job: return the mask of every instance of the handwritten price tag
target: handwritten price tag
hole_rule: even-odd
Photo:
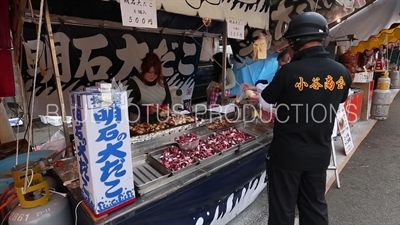
[[[244,30],[245,22],[241,20],[237,20],[232,18],[228,18],[227,22],[227,26],[228,38],[243,40],[244,40]]]
[[[157,28],[157,13],[156,4],[155,0],[121,0],[120,3],[121,10],[121,14],[123,26],[133,27],[150,28]]]

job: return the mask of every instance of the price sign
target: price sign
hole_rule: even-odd
[[[227,21],[227,29],[228,35],[227,33],[228,38],[243,40],[244,40],[244,30],[245,22],[241,20],[238,20],[231,18],[230,17]]]
[[[121,0],[120,3],[121,13],[123,26],[135,27],[150,28],[157,28],[157,17],[156,0]]]
[[[344,146],[345,154],[347,155],[353,150],[354,146],[351,133],[350,128],[345,110],[343,104],[340,104],[336,117],[337,123],[341,137]]]

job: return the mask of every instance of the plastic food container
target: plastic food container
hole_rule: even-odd
[[[182,150],[189,151],[194,150],[199,144],[199,139],[198,139],[195,141],[183,143],[176,143],[178,144],[180,149]]]
[[[194,133],[187,133],[189,134],[184,134],[179,137],[175,138],[175,140],[177,143],[180,149],[183,150],[187,151],[194,150],[199,144],[199,139],[200,139],[198,135]]]

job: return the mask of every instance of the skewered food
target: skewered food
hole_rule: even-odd
[[[196,121],[196,117],[188,115],[176,115],[168,118],[167,123],[173,126],[183,125],[189,123],[195,122]]]
[[[208,126],[209,129],[214,130],[220,129],[225,127],[229,125],[230,123],[225,119],[217,121],[216,121],[212,123],[209,125]]]
[[[164,123],[157,123],[153,124],[147,123],[138,123],[136,124],[131,124],[130,126],[130,130],[136,134],[141,135],[150,133],[163,130],[166,129],[170,127],[168,124]]]

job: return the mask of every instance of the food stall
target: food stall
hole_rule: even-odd
[[[231,220],[242,210],[247,207],[266,186],[265,175],[265,157],[268,145],[272,137],[272,124],[265,124],[255,119],[249,122],[238,116],[238,109],[228,114],[220,114],[209,111],[194,115],[182,115],[172,116],[174,122],[169,121],[157,125],[165,129],[155,132],[155,126],[141,124],[140,136],[137,132],[139,125],[131,126],[132,135],[131,139],[133,171],[137,200],[133,203],[109,214],[96,218],[84,203],[78,211],[78,224],[166,224],[195,224],[210,224],[218,221],[225,223]],[[65,191],[70,194],[71,205],[75,206],[82,200],[79,180],[78,163],[75,157],[63,160],[62,165],[53,169],[61,183],[71,183],[65,186]],[[182,150],[182,143],[192,143],[194,134],[198,139],[199,145],[193,150],[186,151]],[[173,123],[179,119],[181,124]]]
[[[77,144],[77,155],[57,162],[54,168],[54,176],[57,180],[62,192],[67,193],[72,214],[77,224],[166,224],[186,224],[190,223],[205,224],[216,222],[227,223],[248,206],[266,186],[265,177],[265,157],[268,145],[272,137],[272,126],[256,120],[246,121],[242,111],[237,109],[226,118],[238,118],[237,122],[224,122],[225,115],[211,115],[207,112],[187,115],[173,115],[166,121],[156,124],[138,124],[130,126],[130,149],[131,157],[125,160],[130,160],[134,183],[135,198],[128,204],[106,213],[100,212],[93,213],[93,207],[98,207],[82,200],[88,196],[83,195],[82,182],[95,178],[82,178],[85,168],[80,160],[82,148]],[[182,58],[198,52],[192,47],[197,45],[186,41],[199,37],[197,31],[184,31],[171,34],[180,37],[189,36],[178,41],[167,41],[168,49],[164,49],[168,29],[159,28],[152,31],[161,37],[160,45],[147,43],[149,47],[146,51],[162,51],[163,61],[166,65],[173,60],[165,53],[184,50]],[[91,43],[101,43],[100,34],[92,34],[99,42],[91,41],[84,44],[76,42],[76,36],[83,37],[82,32],[70,33],[72,29],[67,29],[66,35],[58,32],[56,41],[49,40],[63,46],[62,41],[71,41],[75,55],[76,49],[87,47]],[[100,14],[115,20],[112,23],[106,21],[100,26],[101,33],[111,45],[117,46],[116,51],[121,53],[121,46],[113,42],[112,38],[108,39],[110,30],[103,30],[109,24],[121,23],[119,14],[117,21],[108,13],[102,13],[108,10],[104,5],[110,5],[112,9],[119,9],[119,2],[100,2],[103,10]],[[196,152],[179,150],[177,145],[178,137],[190,138],[184,135],[195,134],[200,144]],[[238,5],[224,4],[224,7],[214,6],[238,16],[251,13],[249,9]],[[218,13],[218,19],[209,14],[209,6],[196,10],[188,3],[185,15],[203,14],[218,21],[224,13]],[[77,77],[75,69],[71,69],[71,86],[75,79],[80,88],[80,81],[90,80],[84,86],[91,86],[95,77],[88,78],[87,72]],[[264,19],[254,20],[258,27],[264,29],[269,17],[268,9],[253,12]],[[164,7],[160,14],[177,10],[176,6],[169,1],[157,1],[157,9]],[[180,61],[180,55],[174,55],[177,59],[176,67],[181,76],[191,73],[182,70],[181,65],[190,65],[188,60]],[[59,57],[61,68],[72,68],[73,57]],[[76,22],[76,18],[69,19],[52,14],[50,20],[54,19],[61,21],[60,27],[65,27],[68,21]],[[64,8],[55,3],[48,2],[50,11],[62,14]],[[34,24],[37,17],[39,1],[33,1],[33,14],[28,14]],[[95,192],[104,187],[104,183],[93,183],[91,189]],[[86,155],[94,154],[95,144],[88,144]],[[65,98],[66,112],[75,103],[69,98]],[[24,58],[29,58],[29,43],[24,43],[25,53]],[[77,142],[77,119],[74,118],[74,135]],[[38,70],[37,65],[27,64],[27,70]],[[127,48],[129,35],[122,34],[126,42],[121,45]],[[96,57],[100,60],[113,59],[111,54],[106,57]],[[107,74],[122,72],[111,68]],[[63,48],[67,54],[71,45],[67,44]],[[96,132],[87,128],[85,136]],[[91,167],[89,175],[98,176]],[[43,69],[52,65],[44,66],[48,62],[40,62]],[[76,67],[81,68],[86,63],[79,62]],[[129,29],[135,35],[141,31]],[[123,63],[113,61],[113,67]],[[144,43],[140,38],[135,37],[138,43]],[[139,46],[135,52],[143,51]],[[33,78],[38,74],[28,74]],[[66,74],[58,74],[62,79]],[[203,28],[205,34],[209,27]],[[99,50],[92,54],[101,54]],[[177,157],[184,161],[175,161]],[[93,48],[104,48],[99,45]],[[84,5],[76,1],[76,5]],[[82,21],[88,23],[84,18],[78,22]],[[102,80],[110,81],[110,77]],[[144,33],[150,30],[145,28]],[[260,7],[265,2],[260,2]],[[179,47],[174,47],[177,42]]]

